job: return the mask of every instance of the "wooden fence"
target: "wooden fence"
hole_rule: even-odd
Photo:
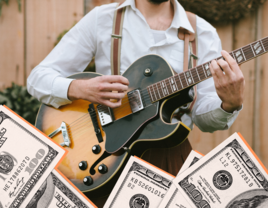
[[[0,89],[9,86],[13,82],[21,85],[25,85],[27,77],[32,69],[51,51],[58,35],[65,30],[71,28],[84,14],[97,5],[111,2],[111,0],[47,0],[40,1],[32,0],[22,0],[22,12],[19,12],[17,4],[15,0],[10,0],[10,6],[3,5],[2,14],[0,18]],[[241,66],[246,82],[245,99],[243,109],[232,127],[228,130],[212,133],[203,133],[196,126],[189,137],[193,148],[205,154],[233,133],[236,132],[241,132],[265,165],[268,167],[268,140],[265,135],[268,135],[268,107],[268,90],[266,90],[268,75],[268,55],[264,55]],[[260,38],[268,36],[268,28],[265,27],[265,22],[268,21],[268,0],[259,10],[238,21],[227,24],[214,24],[222,41],[223,49],[230,51],[243,46]]]

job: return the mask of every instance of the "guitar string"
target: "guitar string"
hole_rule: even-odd
[[[182,84],[187,86],[188,88],[188,83],[186,83],[185,79],[183,75],[184,74],[185,76],[185,72],[181,72],[183,73],[178,74],[172,77],[178,82],[178,80],[182,81]],[[254,55],[249,45],[248,48],[249,49],[245,49],[241,48],[233,51],[236,52],[242,50],[245,56],[247,56],[249,53]],[[199,69],[197,68],[201,66],[197,66],[197,67],[190,69],[189,70],[193,76],[193,70],[194,72],[196,68],[197,72],[198,70],[201,70],[202,73],[204,73],[202,69]],[[196,83],[195,79],[198,79],[196,80],[201,81],[198,76],[196,72],[195,75],[193,77],[194,80],[192,80]],[[159,84],[161,86],[159,82],[156,83],[150,86],[154,88],[154,86],[155,84],[157,89],[159,89],[160,88],[156,85]],[[166,83],[165,83],[167,86],[170,91],[171,85]],[[268,41],[268,39],[264,41],[263,45],[267,45],[266,44]],[[233,52],[229,53],[235,60],[237,59],[234,57],[233,56]],[[221,56],[222,57],[218,57],[217,60],[224,58]],[[265,52],[263,48],[264,47],[261,47],[263,52]],[[203,66],[207,63],[205,63],[201,65],[203,65]],[[200,75],[200,71],[199,72],[199,77]],[[208,63],[212,62],[210,61],[211,62],[206,62]],[[147,90],[149,89],[144,89]],[[181,77],[182,75],[183,77]],[[167,79],[169,79],[168,77]],[[181,89],[183,89],[182,87]],[[163,95],[163,92],[162,93]]]
[[[243,52],[245,53],[243,54],[247,55],[249,52],[252,53],[252,50],[247,50]],[[115,108],[114,111],[121,110],[122,110],[122,106],[121,108]],[[195,79],[196,77],[197,79],[198,74],[197,76],[197,72],[193,77],[194,81]],[[183,79],[183,84],[186,85],[185,79],[184,81]],[[167,85],[169,90],[170,90],[170,85],[169,84]],[[146,96],[143,96],[144,99],[146,99]],[[122,105],[124,105],[124,102],[122,102]],[[219,57],[218,59],[221,58],[223,57]],[[131,97],[128,99],[131,100]],[[182,74],[177,75],[179,76]],[[192,73],[191,73],[192,75],[194,74]],[[126,97],[125,99],[127,99]],[[157,86],[157,83],[156,84]],[[153,88],[153,85],[152,86]],[[146,90],[147,92],[147,89]],[[124,98],[123,99],[124,101]]]
[[[246,56],[249,52],[250,53],[252,54],[252,50],[251,50],[244,51],[244,53]],[[122,110],[122,106],[121,108],[117,108],[113,109],[116,111],[118,109],[118,110]],[[194,78],[193,79],[197,78],[197,74],[192,77]],[[185,79],[184,81],[183,79],[183,84],[186,85]],[[167,85],[169,90],[170,90],[170,85],[169,84]],[[144,97],[143,95],[144,99],[146,99],[145,95]],[[219,57],[218,59],[221,58],[223,57]],[[131,100],[131,97],[128,99]],[[181,75],[180,73],[178,76]],[[121,103],[124,104],[124,102]],[[191,74],[193,75],[193,73]],[[147,92],[147,89],[146,90]]]
[[[188,70],[191,72],[193,79],[194,83],[197,83],[196,82],[195,80],[201,81],[198,76],[198,75],[200,76],[201,75],[200,70],[201,70],[202,73],[204,73],[202,69],[196,69],[198,68],[198,66],[196,67]],[[176,82],[181,81],[183,86],[186,86],[186,89],[189,86],[184,76],[185,76],[185,72],[181,72],[183,73],[177,74],[174,76],[172,77],[174,78]],[[165,93],[162,90],[162,88],[158,89],[160,88],[156,85],[162,85],[158,82],[156,83],[151,85],[146,88],[150,88],[149,87],[153,88],[155,95],[155,88],[156,88],[158,92],[156,94],[160,95],[159,91],[161,92],[162,91],[161,95]],[[171,84],[165,82],[165,84],[167,87],[167,89],[173,93],[174,91]],[[250,49],[246,50],[243,50],[245,56],[249,53],[250,53],[252,54],[252,50]],[[200,72],[198,72],[199,74],[197,75],[196,71],[193,76],[193,71],[195,71],[196,70]],[[125,99],[123,97],[123,101],[121,106],[124,105],[124,101]],[[217,60],[224,58],[221,56],[222,57],[218,57]],[[127,102],[132,100],[131,97],[130,97]],[[165,80],[162,81],[166,81],[168,79],[173,78],[171,77],[170,77]],[[181,90],[185,88],[185,87],[179,87],[182,88],[178,90]],[[149,89],[144,89],[140,91],[146,90],[147,91]],[[207,78],[212,76],[210,75]],[[191,80],[192,80],[191,77],[189,77]],[[236,50],[240,50],[242,49],[238,49]],[[206,63],[202,64],[205,65]],[[232,55],[232,53],[229,54]],[[179,84],[177,83],[176,83],[177,85]],[[148,97],[150,96],[149,94]],[[155,97],[157,98],[156,95]],[[181,84],[179,85],[181,86]],[[184,77],[181,77],[182,76]],[[193,83],[192,81],[191,82]],[[146,100],[146,97],[145,98]]]
[[[253,54],[252,50],[250,49],[251,50],[245,51],[243,50],[245,58],[250,52],[250,54],[254,55],[254,56],[255,58],[255,54]],[[79,131],[80,136],[81,135],[85,130],[90,130],[92,127],[93,129],[92,124],[91,126],[85,129],[84,130],[84,131]],[[91,119],[87,119],[89,120],[87,121],[88,120],[84,121],[84,123],[87,122],[87,124],[91,124],[92,123]],[[76,133],[76,132],[74,129],[72,132],[72,135]],[[194,76],[191,78],[193,78],[193,82],[195,77],[196,78],[197,77],[196,74],[194,78]],[[197,69],[196,70],[198,71],[197,67],[195,68],[189,70]],[[168,86],[170,90],[170,87],[171,85],[168,84],[167,86]],[[261,47],[263,51],[264,53],[265,51],[263,50],[263,46],[261,46]],[[86,114],[83,116],[81,117],[87,116],[89,115],[87,114]],[[157,83],[155,84],[156,86],[156,88],[158,88]],[[153,87],[154,87],[154,85],[150,85]],[[177,78],[174,75],[175,79]],[[262,44],[266,46],[264,43]],[[179,77],[181,74],[178,75],[178,76]],[[129,101],[131,98],[130,96]],[[190,74],[194,75],[192,73]],[[69,128],[68,128],[69,130],[71,129]],[[259,54],[260,55],[263,53]],[[142,92],[141,95],[142,97]],[[78,118],[77,121],[79,120]],[[234,56],[233,58],[235,58]],[[146,88],[145,90],[147,90]],[[86,117],[88,118],[90,117]],[[199,79],[200,81],[200,78]],[[123,102],[122,103],[123,105]]]
[[[249,54],[253,54],[255,56],[253,53],[251,48],[247,49],[249,50],[243,50],[245,56]],[[177,74],[174,76],[172,76],[176,79],[180,79],[178,77],[182,75],[185,72],[181,72],[183,73]],[[121,99],[123,100],[127,100],[127,102],[131,101],[131,96]],[[194,74],[197,74],[193,76],[193,74],[191,71],[192,77],[194,79],[193,81],[198,77],[197,73]],[[164,83],[166,84],[168,89],[170,90],[172,85]],[[117,110],[122,110],[122,106],[121,109],[120,107],[118,108],[113,109],[116,111]],[[183,81],[183,85],[186,85],[186,81],[184,80],[180,80]],[[153,85],[156,85],[156,88],[158,88],[157,83],[156,83],[150,86],[154,87]],[[141,94],[143,94],[142,91],[148,90],[149,89],[144,89],[142,90],[141,90]],[[191,70],[197,69],[198,72],[197,65],[197,67],[190,69]],[[147,99],[148,97],[150,98],[150,96],[147,91]],[[143,99],[146,99],[146,95],[143,95]],[[263,49],[263,47],[261,47],[263,52],[266,52]],[[266,46],[266,41],[265,43],[262,44]],[[123,102],[122,102],[122,105],[126,104]],[[87,114],[83,116],[82,117],[89,115]],[[216,58],[219,59],[223,57],[218,57],[220,58]],[[70,124],[69,126],[74,126]],[[236,50],[240,50],[242,49],[238,49]],[[199,75],[200,77],[200,73],[199,71]],[[77,121],[80,119],[75,120]],[[231,52],[230,55],[232,55]],[[198,79],[200,80],[199,77]],[[74,123],[76,122],[71,122]],[[167,79],[169,79],[168,77]],[[148,100],[150,101],[150,99]],[[268,40],[267,41],[268,43]],[[163,95],[163,92],[162,93]],[[134,98],[135,100],[135,97]]]

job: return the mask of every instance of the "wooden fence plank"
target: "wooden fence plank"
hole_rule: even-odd
[[[23,56],[24,48],[24,21],[23,16],[24,14],[23,9],[24,1],[22,1],[22,11],[19,13],[17,1],[10,1],[8,6],[3,4],[2,10],[2,14],[0,18],[0,62],[0,90],[11,85],[12,82],[22,85],[24,84],[24,54]]]
[[[244,64],[240,67],[244,75],[245,81],[245,95],[244,99],[243,108],[238,117],[230,129],[230,133],[239,132],[244,136],[248,143],[252,146],[253,142],[253,125],[254,111],[254,100],[255,78],[255,64],[256,58]],[[255,31],[255,23],[256,13],[252,13],[246,17],[240,20],[234,25],[234,48],[238,48],[246,45],[256,40]]]
[[[261,111],[260,120],[260,124],[259,128],[260,134],[260,153],[261,159],[266,167],[268,167],[268,153],[267,149],[268,145],[268,141],[267,137],[268,133],[267,121],[268,117],[268,87],[268,54],[266,54],[261,57],[261,67],[260,71],[262,80],[261,81],[261,88],[259,93],[261,94],[261,106],[260,113]],[[268,36],[268,27],[267,29],[268,14],[267,9],[268,11],[268,2],[266,1],[262,8],[262,37],[264,37]]]
[[[260,109],[261,109],[261,104],[262,100],[261,96],[262,94],[260,93],[262,89],[261,86],[262,86],[261,61],[261,57],[257,57],[255,63],[255,79],[254,100],[254,108],[253,127],[253,142],[252,146],[256,154],[262,159],[261,151],[261,147],[260,130],[259,130],[261,123],[261,115],[262,113]],[[256,13],[256,31],[255,35],[257,40],[261,39],[262,37],[262,30],[263,18],[262,20],[263,12],[263,8],[265,7],[259,7]]]
[[[39,1],[33,0],[26,0],[26,22],[27,20],[26,29],[27,36],[26,55],[26,72],[28,76],[32,69],[43,60],[46,56],[53,48],[57,38],[59,34],[65,30],[69,30],[72,26],[82,18],[84,14],[84,4],[83,0],[56,0],[58,1],[48,0]]]

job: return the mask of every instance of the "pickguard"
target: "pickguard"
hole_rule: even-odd
[[[146,122],[156,117],[159,119],[159,102],[151,103],[150,98],[148,93],[144,109],[140,111],[127,116],[115,121],[114,122],[103,127],[107,137],[105,147],[106,151],[110,153],[114,153],[121,149],[134,135]],[[132,64],[126,71],[123,75],[130,81],[129,88],[130,90],[139,89],[145,91],[148,86],[158,82],[173,75],[172,70],[166,61],[162,57],[155,55],[148,55],[139,59]],[[150,73],[149,75],[145,73],[149,69]]]

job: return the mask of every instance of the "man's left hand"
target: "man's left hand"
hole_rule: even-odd
[[[218,95],[222,101],[222,109],[230,113],[241,108],[243,102],[244,96],[245,82],[243,74],[240,68],[236,62],[226,51],[222,51],[222,56],[225,58],[226,62],[222,59],[221,59],[217,61],[213,60],[211,63],[210,68],[214,81],[216,90]]]

